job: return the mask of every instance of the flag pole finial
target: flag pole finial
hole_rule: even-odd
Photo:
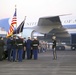
[[[15,7],[16,9],[16,4]]]

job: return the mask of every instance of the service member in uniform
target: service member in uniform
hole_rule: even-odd
[[[2,61],[2,60],[4,49],[5,41],[4,43],[3,37],[0,37],[0,61]]]
[[[17,41],[16,36],[13,36],[12,42],[12,46],[13,54],[12,52],[13,58],[13,62],[17,60]]]
[[[31,54],[31,45],[32,41],[29,36],[28,39],[26,43],[26,47],[27,55],[27,59],[31,59],[31,56],[30,58]]]
[[[52,41],[53,45],[52,43],[53,55],[53,59],[57,59],[56,48],[56,37],[57,36],[53,35],[52,39],[53,43]]]
[[[22,62],[22,61],[23,57],[22,59],[23,55],[23,48],[24,44],[23,39],[24,38],[18,37],[17,41],[18,51],[18,61],[21,62]]]
[[[11,61],[11,57],[12,49],[12,45],[11,41],[12,43],[11,37],[8,37],[7,40],[7,47],[8,57],[8,61]]]
[[[31,45],[32,47],[34,58],[34,60],[37,60],[38,58],[38,52],[39,42],[37,38],[38,37],[34,37],[34,40],[33,40]]]
[[[26,49],[26,38],[24,38],[23,41],[23,59],[25,59]]]

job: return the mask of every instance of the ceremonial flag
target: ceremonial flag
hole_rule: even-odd
[[[18,34],[22,32],[23,32],[23,28],[25,23],[25,18],[18,27],[13,33],[14,34]]]
[[[11,24],[9,30],[7,34],[7,37],[12,36],[12,33],[13,35],[15,25],[17,25],[17,17],[15,16],[17,16],[16,12],[17,14],[16,9],[15,7],[15,12],[12,19]]]

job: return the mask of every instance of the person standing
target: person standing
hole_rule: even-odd
[[[4,43],[3,37],[0,37],[0,61],[2,61],[2,60],[4,49],[5,41]]]
[[[23,49],[24,43],[23,42],[23,38],[19,37],[18,36],[17,43],[18,48],[17,46],[18,50],[18,62],[22,62],[22,61],[23,57],[22,59],[23,55]]]
[[[31,45],[32,41],[30,37],[28,37],[28,39],[26,43],[26,47],[27,55],[27,59],[31,59]]]
[[[53,59],[57,59],[56,48],[56,37],[57,36],[53,35],[52,39],[53,43],[52,41],[53,45],[52,43],[53,55]]]
[[[12,47],[13,53],[12,51],[13,61],[14,63],[17,59],[17,41],[16,36],[13,36],[12,43]]]
[[[26,38],[24,38],[23,41],[23,57],[22,55],[23,59],[25,59],[26,47]]]
[[[33,40],[31,45],[32,47],[34,58],[34,60],[37,60],[38,58],[38,52],[39,42],[37,38],[38,37],[34,37],[34,40]]]
[[[7,40],[7,49],[8,57],[8,61],[11,61],[11,57],[12,49],[11,41],[11,37],[8,37]]]

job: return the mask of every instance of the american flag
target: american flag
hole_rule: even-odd
[[[7,33],[7,37],[14,35],[13,34],[15,25],[17,25],[17,17],[15,16],[17,16],[16,12],[16,8],[15,7],[15,12],[12,19],[10,27],[8,32]]]

